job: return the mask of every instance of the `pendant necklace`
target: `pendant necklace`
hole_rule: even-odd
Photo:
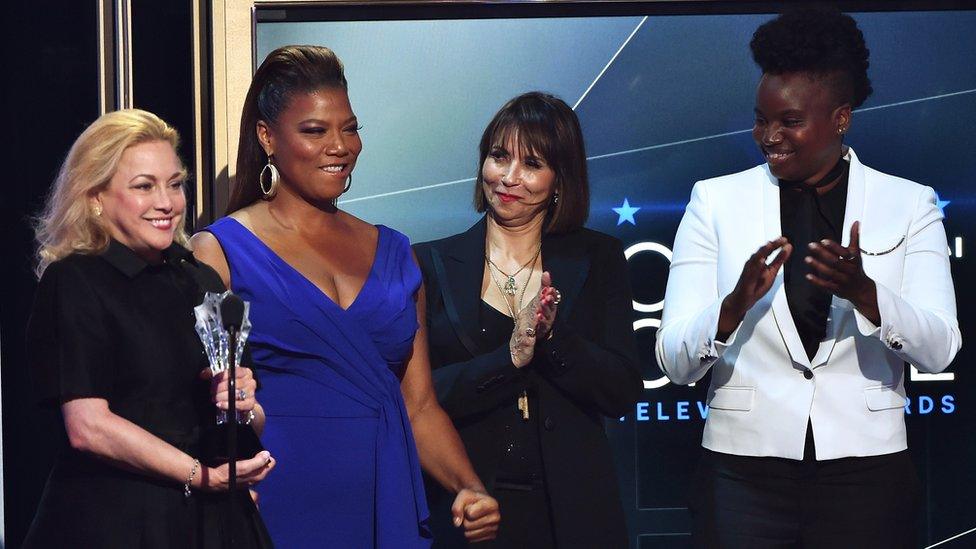
[[[516,277],[530,264],[534,265],[541,252],[541,243],[537,250],[531,259],[522,265],[514,273],[509,274],[500,268],[491,260],[488,252],[486,250],[485,258],[487,263],[501,274],[507,278],[503,288],[500,286],[499,288],[502,293],[512,297],[516,295],[518,288],[516,281]]]

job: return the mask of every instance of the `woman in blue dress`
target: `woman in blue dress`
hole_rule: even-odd
[[[277,475],[260,486],[261,511],[274,542],[281,547],[429,547],[431,539],[420,467],[457,495],[452,510],[454,522],[472,542],[493,538],[499,521],[498,506],[475,474],[453,424],[438,404],[432,387],[424,320],[425,302],[420,273],[405,236],[384,226],[373,226],[336,208],[336,200],[351,184],[351,174],[362,147],[357,120],[350,105],[342,64],[330,49],[313,46],[287,46],[270,53],[254,76],[243,110],[236,177],[227,216],[193,238],[194,254],[214,267],[231,289],[251,304],[253,360],[262,381],[261,397],[268,418],[262,441],[279,459]]]

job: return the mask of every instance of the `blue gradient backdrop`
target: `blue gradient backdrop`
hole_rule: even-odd
[[[346,66],[353,106],[363,126],[364,151],[342,207],[369,221],[393,226],[419,242],[463,231],[478,218],[470,206],[480,133],[496,110],[510,97],[534,89],[550,91],[574,106],[589,88],[577,109],[586,137],[593,198],[589,226],[621,238],[628,245],[649,240],[669,246],[695,180],[743,170],[763,161],[749,135],[758,70],[748,54],[752,31],[770,15],[677,16],[349,22],[260,23],[256,29],[259,59],[278,46],[305,42],[333,47]],[[933,186],[946,202],[946,228],[952,245],[958,236],[963,243],[952,259],[964,339],[973,331],[973,266],[967,255],[976,195],[976,11],[855,13],[871,51],[870,75],[876,92],[855,116],[848,141],[867,165]],[[620,421],[608,422],[608,435],[614,445],[634,547],[684,547],[688,545],[687,493],[701,435],[704,386],[646,389],[642,405]],[[954,381],[910,381],[909,441],[926,490],[919,545],[929,545],[976,526],[971,500],[974,487],[976,397],[965,348],[953,364]],[[630,259],[636,299],[650,304],[663,298],[668,263],[662,255],[641,252]],[[653,357],[654,329],[639,330],[646,380],[661,378]],[[636,208],[635,224],[621,221],[616,211],[626,199]],[[635,313],[634,319],[659,318],[660,313]]]

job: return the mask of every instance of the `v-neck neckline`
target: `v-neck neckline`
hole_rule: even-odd
[[[271,257],[293,273],[311,287],[319,294],[332,306],[343,312],[348,312],[356,306],[371,280],[377,266],[384,237],[384,225],[375,225],[378,232],[377,241],[369,271],[356,295],[347,307],[343,307],[303,273],[286,261],[252,231],[242,223],[232,217],[227,217],[238,225],[266,251]]]

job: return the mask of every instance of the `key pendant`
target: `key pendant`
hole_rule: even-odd
[[[529,407],[527,391],[523,391],[518,399],[518,408],[521,412],[523,421],[529,420]]]

